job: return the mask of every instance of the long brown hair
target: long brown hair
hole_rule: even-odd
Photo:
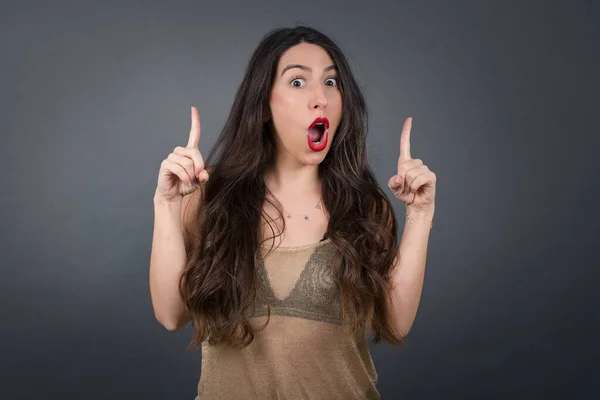
[[[260,227],[265,222],[274,231],[267,215],[263,210],[263,202],[268,201],[264,175],[275,161],[275,142],[268,124],[263,117],[269,113],[269,97],[280,56],[289,48],[303,42],[319,45],[327,51],[339,71],[339,84],[343,103],[342,118],[328,153],[319,167],[323,200],[330,217],[327,233],[336,251],[335,277],[338,285],[344,318],[356,332],[365,328],[372,333],[375,344],[382,339],[395,345],[402,343],[402,337],[392,327],[387,317],[390,292],[390,271],[396,260],[397,250],[397,222],[390,202],[379,186],[369,165],[366,152],[367,112],[365,101],[346,59],[338,46],[324,34],[307,26],[275,29],[264,36],[251,58],[224,127],[204,164],[211,171],[209,180],[199,193],[200,202],[194,213],[192,229],[186,233],[187,264],[180,280],[180,294],[187,308],[194,330],[194,335],[189,347],[197,349],[206,339],[211,345],[222,344],[238,347],[248,346],[255,337],[246,312],[252,308],[258,285],[256,269],[261,260],[260,249],[262,238]]]

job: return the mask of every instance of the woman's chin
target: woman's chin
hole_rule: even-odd
[[[302,157],[306,164],[314,165],[319,164],[323,161],[327,154],[330,147],[326,147],[326,148],[320,151],[314,151],[310,149],[308,149],[308,151],[304,153]]]

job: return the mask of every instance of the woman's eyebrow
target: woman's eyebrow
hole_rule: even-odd
[[[307,71],[311,72],[312,68],[309,67],[304,65],[296,64],[286,66],[282,71],[281,74],[282,76],[286,71],[294,68],[298,68]],[[324,67],[324,72],[331,70],[337,70],[337,68],[335,65],[331,65],[325,68]]]

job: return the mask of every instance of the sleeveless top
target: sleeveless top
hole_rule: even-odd
[[[259,268],[260,284],[250,322],[255,329],[263,327],[267,319],[267,304],[272,312],[267,326],[256,332],[253,342],[242,350],[223,345],[212,346],[205,341],[202,345],[201,373],[196,400],[213,400],[328,399],[350,400],[355,399],[381,399],[376,386],[378,376],[368,348],[365,333],[353,335],[343,322],[338,289],[331,275],[335,250],[326,235],[320,242],[303,246],[274,248]],[[261,250],[265,256],[271,245],[264,244]]]

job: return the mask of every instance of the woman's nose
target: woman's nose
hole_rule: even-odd
[[[322,87],[318,85],[312,91],[310,105],[311,109],[323,108],[327,106],[327,99],[325,95],[325,93]]]

